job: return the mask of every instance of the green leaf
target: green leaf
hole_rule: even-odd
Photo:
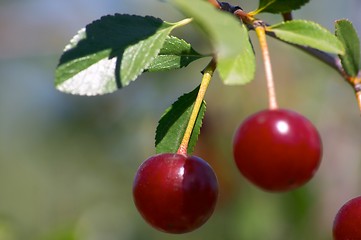
[[[156,130],[155,144],[157,153],[176,153],[180,145],[182,140],[191,115],[192,110],[199,90],[199,86],[192,91],[188,93],[183,95],[167,109],[161,118],[159,122],[158,126]],[[199,112],[196,121],[195,125],[193,129],[187,150],[188,154],[192,154],[199,135],[202,122],[205,113],[206,107],[205,102],[203,101]]]
[[[218,70],[220,75],[223,79],[225,84],[230,85],[244,84],[249,82],[253,79],[255,70],[255,57],[252,46],[249,40],[248,32],[245,26],[241,24],[242,33],[238,41],[244,46],[238,54],[233,58],[226,58],[221,61],[218,61]]]
[[[147,69],[147,71],[152,72],[169,70],[176,69],[188,66],[192,62],[206,56],[200,54],[193,49],[190,44],[183,40],[173,36],[168,36],[165,41],[162,48],[157,56],[150,65]]]
[[[158,54],[165,40],[171,31],[175,28],[184,25],[185,21],[174,24],[164,22],[154,17],[116,14],[102,17],[102,18],[88,25],[77,34],[66,47],[56,70],[56,76],[55,85],[61,91],[74,94],[85,95],[95,95],[109,93],[127,85],[143,72],[151,63]]]
[[[277,37],[284,41],[309,47],[314,48],[319,50],[336,54],[344,54],[344,48],[341,42],[330,32],[326,29],[320,25],[314,22],[303,20],[292,20],[271,26],[266,29],[268,31],[274,32]]]
[[[278,13],[284,13],[301,8],[304,5],[310,1],[308,0],[260,0],[258,9],[254,11],[254,14],[257,14],[261,12]]]
[[[343,67],[345,71],[349,76],[353,77],[357,76],[360,69],[360,41],[357,33],[351,22],[347,20],[344,19],[336,21],[335,25],[336,29],[335,33],[337,37],[343,44],[345,48],[345,55],[339,55]]]
[[[172,0],[171,2],[188,17],[192,17],[194,21],[205,33],[210,40],[214,49],[217,61],[217,69],[224,83],[229,85],[244,84],[252,80],[255,72],[255,59],[252,47],[249,41],[248,32],[245,26],[239,22],[237,18],[228,13],[220,11],[206,1],[200,0]]]

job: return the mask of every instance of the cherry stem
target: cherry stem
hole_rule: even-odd
[[[360,111],[361,113],[361,77],[357,77],[353,79],[350,80],[353,82],[353,86],[355,91],[356,97]]]
[[[209,85],[211,79],[216,67],[216,63],[214,59],[212,59],[212,60],[206,67],[202,72],[203,75],[200,87],[199,88],[198,94],[195,101],[188,124],[185,131],[184,135],[177,153],[186,155],[187,154],[188,146],[194,126],[205,95],[207,89]]]
[[[356,95],[359,107],[361,113],[361,91],[358,92],[356,92]]]
[[[263,57],[263,59],[265,71],[267,83],[267,87],[269,100],[269,109],[277,109],[278,107],[277,101],[276,99],[276,95],[274,83],[272,70],[270,57],[267,43],[266,38],[265,27],[262,25],[257,25],[257,22],[255,22],[255,29],[260,45]]]

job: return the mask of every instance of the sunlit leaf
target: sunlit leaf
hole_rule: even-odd
[[[155,140],[156,150],[157,153],[176,153],[180,145],[182,140],[191,115],[192,110],[198,93],[199,87],[190,92],[182,96],[167,109],[161,118],[157,127]],[[199,135],[202,122],[206,108],[205,102],[203,101],[197,117],[195,125],[193,129],[187,151],[190,155],[193,151]]]
[[[56,70],[56,77],[55,84],[58,89],[64,92],[82,95],[95,95],[109,93],[127,85],[134,80],[147,68],[158,54],[166,38],[173,29],[185,23],[183,22],[173,24],[164,22],[157,18],[117,14],[106,16],[88,25],[77,34],[66,47]]]
[[[338,20],[335,25],[336,27],[336,31],[335,33],[337,37],[343,44],[345,48],[345,55],[339,55],[343,67],[345,71],[348,75],[353,77],[357,76],[360,69],[360,41],[357,33],[351,22],[347,20],[343,19],[344,20]]]
[[[238,55],[233,58],[226,58],[218,62],[218,68],[220,75],[223,79],[224,83],[230,85],[243,84],[247,83],[253,79],[255,70],[255,56],[251,44],[249,40],[248,32],[245,26],[241,24],[241,29],[242,33],[238,41],[244,46],[238,54]]]
[[[310,47],[323,51],[338,54],[344,54],[344,48],[341,42],[329,31],[325,28],[318,24],[314,22],[303,20],[294,20],[288,21],[267,27],[267,31],[270,31],[275,33],[277,37],[284,41],[292,43]]]
[[[188,66],[192,62],[206,56],[200,54],[194,50],[190,44],[185,41],[174,36],[168,36],[165,41],[162,48],[159,53],[157,57],[155,58],[147,69],[147,71],[152,72],[169,70],[176,69]]]
[[[230,85],[246,83],[253,79],[255,71],[255,60],[252,47],[249,41],[248,32],[244,25],[234,16],[228,13],[218,10],[206,1],[200,0],[173,0],[172,3],[188,17],[192,17],[194,21],[205,33],[210,40],[214,49],[217,61],[217,69],[224,83]]]

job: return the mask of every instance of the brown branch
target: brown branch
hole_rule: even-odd
[[[360,109],[361,112],[361,91],[357,91],[359,92],[356,92],[356,97],[358,104],[358,105]]]
[[[287,13],[282,13],[282,18],[283,16],[284,21],[288,21],[293,20],[292,12],[285,12]]]

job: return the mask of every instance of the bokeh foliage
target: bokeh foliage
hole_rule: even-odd
[[[120,239],[124,240],[147,239],[211,239],[268,239],[272,240],[287,239],[301,240],[308,239],[330,239],[330,225],[334,214],[339,206],[352,195],[360,194],[360,134],[359,114],[351,91],[338,75],[323,64],[299,51],[271,40],[271,53],[280,105],[299,111],[310,118],[319,129],[324,141],[325,151],[321,167],[316,177],[306,187],[294,192],[278,195],[263,192],[255,188],[241,178],[233,165],[231,153],[231,141],[234,130],[246,116],[266,106],[265,84],[261,68],[257,69],[255,82],[243,87],[225,87],[215,78],[207,94],[207,111],[196,150],[196,154],[209,161],[215,169],[220,179],[221,191],[220,201],[215,214],[205,226],[193,233],[177,236],[160,233],[147,226],[138,214],[132,203],[131,187],[134,174],[139,164],[154,152],[154,130],[163,111],[183,93],[191,91],[199,83],[200,73],[206,62],[191,64],[189,68],[167,73],[150,73],[128,86],[127,90],[110,95],[92,98],[85,98],[66,95],[53,90],[53,74],[61,49],[73,32],[84,24],[105,14],[116,11],[142,14],[162,15],[166,19],[179,20],[177,13],[160,3],[151,1],[135,1],[126,9],[118,3],[88,1],[89,5],[107,5],[102,13],[88,10],[88,18],[78,18],[70,25],[64,23],[72,10],[71,6],[52,12],[57,18],[51,18],[34,2],[15,1],[1,1],[0,16],[4,16],[5,10],[13,14],[6,16],[13,21],[2,21],[8,28],[0,27],[1,37],[11,36],[17,19],[36,25],[19,38],[13,38],[14,52],[21,47],[27,47],[17,42],[24,38],[30,52],[0,57],[0,239],[9,240],[59,240]],[[196,34],[190,27],[177,33],[194,44],[197,51],[207,54],[209,47],[203,45],[203,35]],[[314,0],[315,4],[337,9],[344,17],[357,18],[347,11],[356,1],[348,1],[332,6],[328,1]],[[35,41],[52,41],[51,52],[31,52]],[[336,12],[332,9],[324,13],[319,11],[311,17],[330,23],[335,19],[329,12]],[[56,2],[43,1],[42,5],[54,10]],[[315,5],[298,13],[307,18]],[[0,40],[1,53],[12,44]],[[62,35],[62,41],[51,37],[49,33]],[[52,28],[47,29],[38,22],[48,22]],[[252,9],[247,2],[242,2],[247,9]],[[72,0],[72,5],[81,3]]]

